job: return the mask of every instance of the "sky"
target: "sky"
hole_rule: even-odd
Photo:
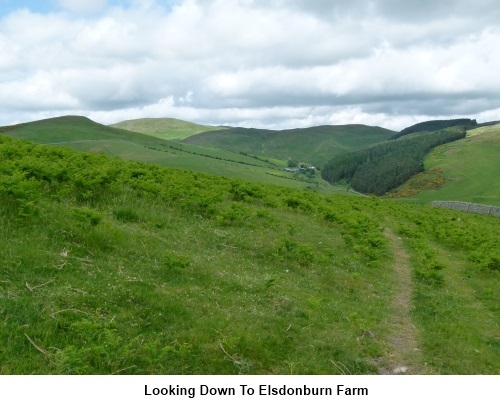
[[[492,0],[252,0],[0,0],[0,126],[64,115],[83,115],[104,124],[145,117],[170,117],[204,124],[279,129],[324,125],[355,124],[376,125],[395,130],[429,119],[474,118],[481,122],[500,120],[500,2]]]

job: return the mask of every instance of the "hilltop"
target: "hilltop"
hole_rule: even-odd
[[[500,184],[497,178],[498,164],[500,153],[500,125],[496,122],[492,122],[477,124],[476,120],[465,119],[428,121],[412,125],[394,136],[390,140],[363,149],[334,156],[323,168],[322,177],[333,184],[346,184],[359,192],[393,198],[404,198],[408,201],[426,203],[436,200],[464,201],[489,205],[500,205]]]
[[[198,155],[211,155],[213,150],[223,150],[239,155],[252,156],[274,161],[277,165],[285,166],[288,159],[294,159],[319,166],[333,156],[379,143],[390,138],[395,132],[383,128],[357,125],[322,126],[278,131],[258,129],[209,127],[174,119],[151,119],[131,120],[109,126],[102,125],[82,116],[62,116],[3,128],[2,132],[8,135],[41,143],[50,144],[62,143],[82,151],[101,151],[130,159],[138,151],[122,151],[125,142],[141,145],[163,144],[165,146],[188,150],[198,147]],[[158,157],[148,158],[145,153],[139,153],[139,160],[159,162]],[[169,142],[174,139],[182,144]],[[116,147],[116,142],[121,142],[120,147]],[[176,163],[172,161],[165,165]]]
[[[462,119],[439,120],[433,120],[421,122],[413,125],[409,127],[405,128],[401,131],[395,134],[392,139],[397,139],[401,137],[423,132],[433,132],[452,127],[459,126],[469,129],[473,128],[477,126],[477,121],[472,119],[466,118],[460,118]]]
[[[75,116],[64,116],[0,128],[0,133],[20,139],[24,139],[46,144],[56,144],[84,152],[95,152],[137,161],[156,163],[163,166],[195,171],[225,176],[231,178],[240,178],[252,181],[296,188],[312,188],[326,193],[343,192],[340,188],[330,186],[317,175],[315,178],[283,172],[286,162],[264,156],[252,155],[179,143],[140,133],[112,127],[99,124],[85,117]]]
[[[235,152],[241,152],[280,159],[285,161],[291,158],[321,167],[333,156],[347,152],[364,148],[388,140],[395,132],[385,128],[354,124],[352,125],[320,126],[300,129],[278,130],[272,130],[241,128],[233,128],[194,135],[182,140],[182,142],[206,147],[223,149]]]
[[[142,119],[127,120],[114,124],[110,125],[110,127],[128,130],[154,136],[161,139],[170,140],[180,140],[196,134],[211,131],[222,130],[222,127],[201,125],[181,120],[170,118],[144,118]]]
[[[63,116],[25,123],[13,126],[0,128],[0,132],[20,139],[24,139],[45,144],[68,143],[74,142],[108,140],[134,142],[142,144],[150,142],[158,142],[156,138],[143,134],[106,126],[93,121],[86,117],[80,116]]]
[[[455,200],[500,205],[500,187],[496,179],[496,164],[499,151],[498,142],[500,130],[496,122],[479,124],[471,129],[476,120],[467,119],[423,122],[404,129],[405,135],[394,141],[395,133],[386,129],[361,125],[326,126],[278,131],[260,129],[208,127],[173,119],[156,119],[130,120],[129,124],[144,131],[165,131],[163,138],[175,137],[193,132],[209,130],[183,139],[172,141],[141,133],[99,124],[85,117],[65,116],[0,128],[0,133],[41,143],[64,145],[80,151],[98,152],[131,160],[156,163],[165,166],[301,189],[308,188],[327,193],[344,193],[349,185],[357,191],[407,199],[411,201],[427,203],[433,200]],[[325,169],[312,175],[283,172],[289,158]],[[468,129],[466,139],[457,140],[452,131]],[[429,149],[443,136],[447,144],[434,149],[427,155]],[[434,133],[424,130],[442,128]],[[460,127],[449,127],[458,122]],[[321,176],[333,184],[328,184]],[[409,178],[405,185],[400,184]]]
[[[356,191],[373,194],[380,196],[399,186],[414,175],[423,171],[423,162],[426,155],[437,146],[455,141],[466,137],[466,130],[461,126],[447,128],[432,132],[422,132],[409,136],[405,136],[356,151],[336,156],[329,161],[322,170],[322,177],[332,183],[340,181],[349,183]]]

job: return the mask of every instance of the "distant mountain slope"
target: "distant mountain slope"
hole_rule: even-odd
[[[182,142],[208,147],[218,148],[276,158],[284,160],[291,158],[321,166],[335,155],[364,148],[387,140],[394,135],[394,131],[382,128],[363,125],[338,125],[336,126],[320,126],[309,128],[285,130],[280,131],[242,128],[230,128],[220,131],[214,131],[196,135],[186,138]]]
[[[472,119],[466,118],[460,118],[462,119],[439,120],[433,120],[421,122],[406,128],[399,132],[394,135],[392,139],[397,139],[403,136],[423,132],[429,132],[438,131],[447,128],[457,126],[462,126],[467,129],[471,129],[477,125],[477,121]]]
[[[37,143],[58,145],[84,152],[95,152],[130,160],[155,163],[163,166],[213,174],[233,178],[239,178],[257,182],[279,185],[295,188],[313,188],[330,193],[342,191],[337,188],[331,187],[318,176],[311,179],[305,176],[282,172],[287,162],[253,156],[247,156],[229,151],[205,148],[194,145],[181,144],[177,142],[161,139],[148,135],[107,126],[99,124],[87,118],[79,116],[65,116],[10,126],[0,127],[0,134],[4,134],[15,138],[33,141]]]
[[[401,185],[414,175],[424,171],[424,160],[426,156],[434,147],[466,137],[466,129],[458,126],[433,132],[424,132],[375,145],[364,149],[336,156],[329,161],[323,168],[321,177],[332,183],[341,181],[348,182],[357,191],[381,196]]]
[[[0,128],[1,132],[19,139],[23,139],[45,144],[66,143],[78,141],[99,140],[121,140],[131,142],[141,143],[158,142],[157,138],[143,134],[110,127],[97,123],[83,116],[64,116],[36,121],[9,127]]]
[[[223,129],[223,127],[206,126],[171,118],[144,118],[124,121],[110,125],[110,127],[128,130],[154,136],[158,138],[167,140],[182,139],[200,133],[219,130]]]
[[[487,126],[482,126],[468,131],[466,138],[436,148],[425,160],[425,172],[411,179],[396,191],[394,196],[405,197],[410,201],[425,203],[435,200],[453,200],[495,205],[500,205],[500,179],[499,175],[500,149],[500,124]],[[423,188],[425,190],[417,192]]]

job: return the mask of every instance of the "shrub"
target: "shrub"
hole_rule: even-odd
[[[104,215],[99,212],[87,207],[78,207],[72,209],[71,212],[73,217],[77,222],[80,227],[85,228],[97,226],[101,221]]]
[[[113,210],[113,216],[118,220],[124,222],[137,222],[141,219],[137,213],[134,209],[130,208],[117,208]]]
[[[498,271],[500,271],[500,257],[496,256],[494,257],[490,257],[487,262],[486,267],[491,270]]]
[[[190,261],[187,257],[179,256],[171,252],[166,252],[163,257],[162,259],[162,263],[166,269],[170,270],[175,269],[180,269],[185,268],[190,265]]]
[[[229,209],[220,211],[219,215],[217,216],[217,220],[219,224],[227,226],[232,225],[244,225],[245,221],[252,216],[252,211],[248,207],[241,203],[233,203]]]

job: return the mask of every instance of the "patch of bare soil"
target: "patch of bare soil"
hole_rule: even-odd
[[[388,238],[390,242],[390,248],[394,255],[394,262],[393,266],[395,274],[396,285],[394,298],[392,304],[393,314],[389,322],[389,329],[388,344],[386,356],[380,362],[380,374],[390,375],[397,374],[409,374],[414,375],[427,374],[431,373],[422,362],[421,355],[417,342],[417,328],[412,324],[410,314],[411,308],[411,270],[409,256],[400,238],[396,236],[392,230],[386,229],[385,234]]]

